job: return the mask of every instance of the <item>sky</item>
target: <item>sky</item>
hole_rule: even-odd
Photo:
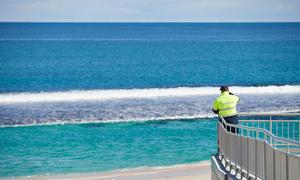
[[[3,22],[300,22],[300,0],[0,0],[0,21]]]

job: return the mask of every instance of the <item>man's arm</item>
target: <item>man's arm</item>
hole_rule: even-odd
[[[239,103],[240,99],[239,97],[230,92],[229,93],[229,94],[235,96],[236,98],[237,103]]]
[[[217,101],[214,101],[212,111],[216,114],[218,114],[219,111]]]

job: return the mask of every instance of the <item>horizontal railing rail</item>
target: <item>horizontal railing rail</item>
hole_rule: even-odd
[[[257,116],[272,116],[287,117],[295,117],[300,116],[300,113],[296,112],[279,113],[274,112],[274,113],[261,112],[263,113],[238,113],[239,116],[252,116],[250,117]]]

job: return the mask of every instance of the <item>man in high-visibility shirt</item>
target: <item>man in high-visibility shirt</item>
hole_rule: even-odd
[[[221,86],[220,91],[221,89],[221,94],[214,102],[212,111],[220,116],[222,116],[227,123],[236,124],[238,124],[238,119],[236,107],[237,103],[239,103],[239,97],[229,92],[229,88],[226,86]],[[235,128],[233,128],[232,127],[231,132],[235,133]],[[227,130],[230,131],[229,127]]]

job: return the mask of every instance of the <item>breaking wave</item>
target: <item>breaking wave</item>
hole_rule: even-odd
[[[215,95],[219,94],[218,87],[179,87],[177,88],[163,88],[141,89],[126,89],[104,90],[80,90],[60,92],[52,92],[30,93],[14,93],[0,94],[0,104],[22,103],[45,102],[59,102],[82,101],[99,101],[117,99],[147,99],[165,97],[173,97],[196,96],[202,96]],[[259,94],[300,94],[300,85],[294,86],[286,85],[284,86],[267,86],[253,87],[255,86],[244,87],[234,86],[230,88],[231,91],[240,95],[247,94],[251,95],[252,94],[260,95]]]
[[[211,118],[215,116],[211,111],[212,103],[219,93],[218,87],[182,87],[181,88],[147,89],[99,90],[85,90],[79,91],[57,92],[0,94],[0,127],[7,127],[58,124],[69,124],[103,122],[145,121],[150,120],[190,119],[201,118]],[[287,86],[243,87],[230,87],[231,91],[239,96],[241,100],[237,110],[240,112],[273,112],[300,111],[300,86]]]

